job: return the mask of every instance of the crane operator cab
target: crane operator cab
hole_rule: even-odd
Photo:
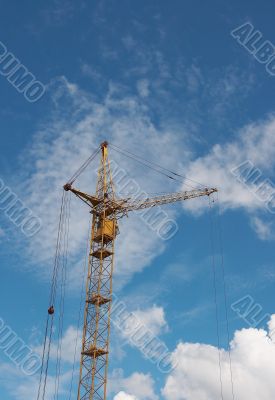
[[[103,240],[104,243],[107,243],[115,239],[116,236],[118,232],[118,225],[116,220],[115,219],[111,219],[105,218],[106,219],[102,219],[98,222],[97,227],[96,233],[94,239],[96,242],[100,242]]]

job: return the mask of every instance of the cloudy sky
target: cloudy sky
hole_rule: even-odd
[[[275,225],[275,104],[274,99],[275,69],[272,63],[275,41],[272,1],[198,1],[62,0],[36,1],[2,0],[0,21],[0,105],[1,132],[0,139],[0,243],[1,265],[0,292],[0,398],[7,400],[36,400],[39,374],[28,375],[8,350],[8,332],[28,346],[39,359],[42,350],[62,191],[62,186],[103,140],[178,173],[182,177],[172,180],[110,149],[112,165],[125,171],[127,177],[115,186],[119,196],[131,195],[136,187],[147,196],[209,186],[219,188],[218,195],[162,207],[161,211],[178,226],[178,231],[166,241],[145,217],[135,212],[120,223],[120,233],[117,240],[114,285],[116,297],[125,304],[129,319],[123,326],[113,321],[108,393],[108,400],[273,400],[275,392],[275,307],[274,294],[275,276],[274,253]],[[75,399],[78,377],[82,316],[81,296],[85,271],[85,253],[90,214],[84,204],[72,197],[61,366],[59,381],[59,400]],[[140,344],[134,338],[136,322],[168,348],[170,364],[162,368],[142,351]],[[12,200],[28,209],[39,228],[34,235],[11,217]],[[55,366],[58,349],[57,332],[55,327],[50,359],[48,383],[45,399],[52,400],[56,389]],[[99,159],[95,159],[76,183],[79,188],[91,193],[95,190],[97,166]],[[31,72],[37,91],[25,88],[12,74],[18,68]]]

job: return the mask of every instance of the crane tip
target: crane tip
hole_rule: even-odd
[[[66,183],[63,187],[65,191],[67,191],[71,190],[72,185],[70,183]]]
[[[101,147],[102,149],[108,147],[108,143],[109,142],[105,141],[101,143]]]

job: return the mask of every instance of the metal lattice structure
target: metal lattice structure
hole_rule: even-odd
[[[70,183],[64,186],[64,190],[69,190],[91,207],[92,219],[92,228],[90,246],[89,265],[86,289],[86,303],[85,307],[79,383],[77,400],[107,400],[107,382],[109,351],[112,291],[112,280],[114,264],[114,246],[118,228],[117,220],[125,215],[130,211],[139,210],[156,206],[194,198],[202,196],[208,196],[218,190],[214,188],[208,188],[169,194],[141,200],[123,199],[116,198],[112,178],[110,164],[108,157],[108,143],[101,143],[101,159],[95,196],[74,189]]]
[[[88,400],[92,399],[99,400],[106,398],[106,391],[109,345],[111,301],[112,289],[112,280],[114,249],[114,240],[116,233],[116,221],[115,214],[106,218],[106,205],[109,200],[114,198],[114,193],[110,167],[107,157],[107,146],[103,145],[101,163],[98,173],[98,178],[96,194],[97,199],[101,199],[101,201],[95,201],[93,205],[93,215],[89,263],[89,270],[87,282],[85,314],[84,322],[79,386],[78,391],[78,399]]]

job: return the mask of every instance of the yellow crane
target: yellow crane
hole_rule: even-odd
[[[114,266],[115,239],[118,232],[118,219],[124,216],[129,212],[203,196],[208,196],[218,190],[214,188],[206,188],[163,195],[150,198],[134,200],[130,198],[121,199],[116,197],[114,187],[110,162],[108,155],[108,144],[105,140],[101,145],[101,159],[99,168],[95,195],[88,194],[72,187],[71,181],[65,185],[64,189],[73,193],[91,207],[92,223],[89,257],[89,264],[86,288],[86,302],[85,306],[79,381],[77,400],[107,400],[107,386],[111,317],[112,289],[112,281]]]

